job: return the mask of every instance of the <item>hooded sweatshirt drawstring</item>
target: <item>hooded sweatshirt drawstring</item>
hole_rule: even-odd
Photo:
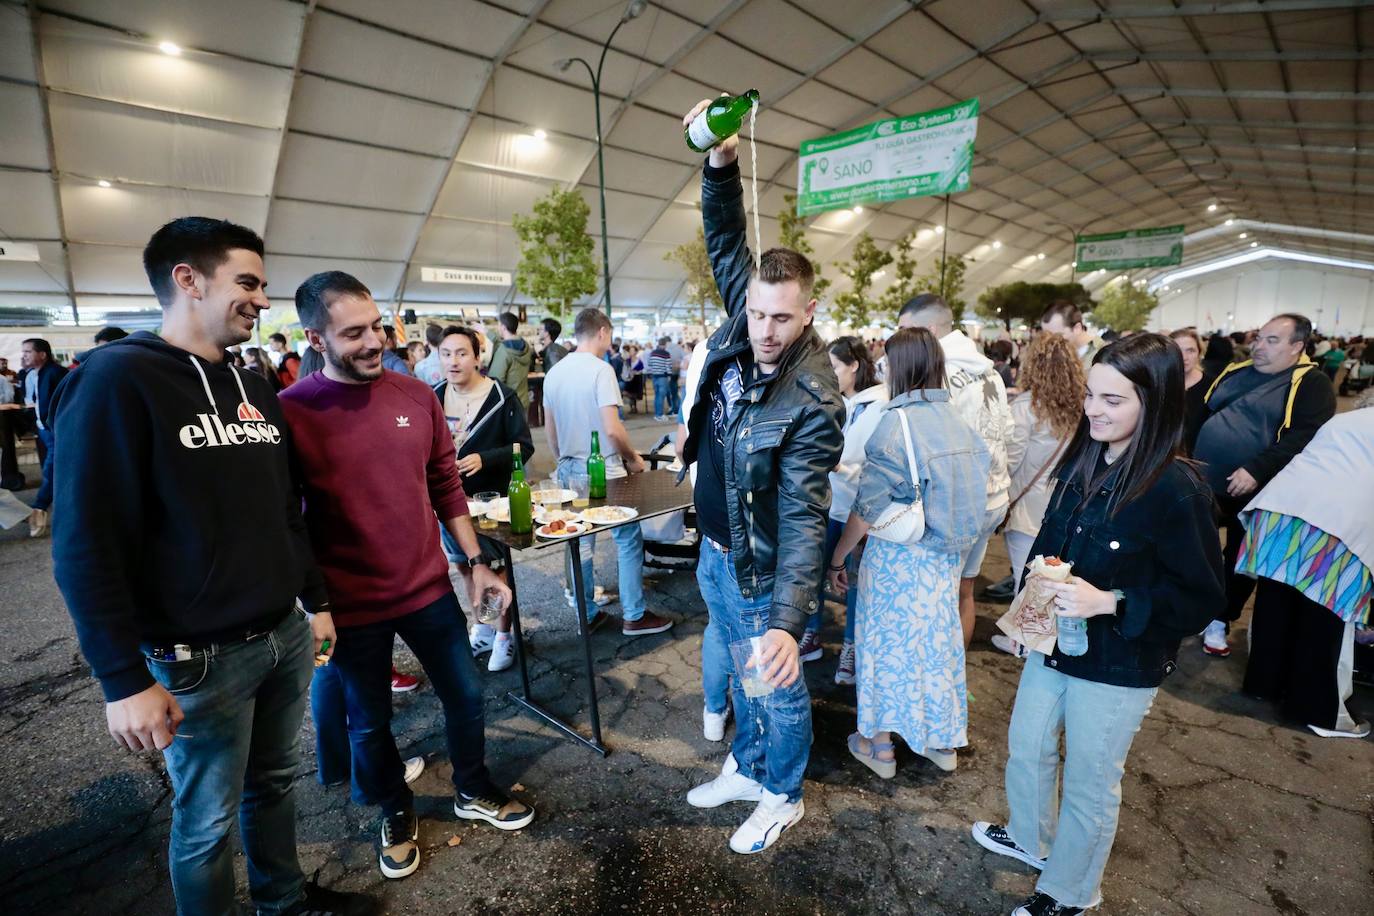
[[[214,398],[205,373],[199,362],[194,355],[188,354],[188,358],[197,371],[200,377],[212,410],[217,416],[218,408]]]

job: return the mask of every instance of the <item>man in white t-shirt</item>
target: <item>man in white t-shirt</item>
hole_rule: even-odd
[[[566,487],[573,474],[585,474],[593,432],[597,433],[608,480],[645,471],[645,462],[635,450],[619,415],[621,396],[615,373],[604,357],[610,347],[612,328],[609,318],[598,309],[588,308],[579,313],[573,326],[577,349],[558,360],[546,375],[544,387],[545,429],[560,481]],[[638,522],[610,529],[618,548],[619,586],[623,613],[622,634],[636,636],[665,632],[674,622],[645,609],[643,590],[643,535]],[[609,616],[599,609],[594,590],[594,565],[595,537],[587,537],[582,542],[582,572],[589,628],[597,627]],[[568,569],[568,587],[572,589],[573,577]]]

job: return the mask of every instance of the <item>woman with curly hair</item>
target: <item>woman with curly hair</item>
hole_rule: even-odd
[[[1011,475],[1011,501],[1004,536],[1014,578],[1019,582],[1051,494],[1049,471],[1076,428],[1082,413],[1086,385],[1084,369],[1072,344],[1058,334],[1039,333],[1023,351],[1017,382],[1022,390],[1010,403],[1015,428],[1008,444],[1008,465]],[[1026,648],[1001,633],[991,637],[996,648],[1024,658]]]

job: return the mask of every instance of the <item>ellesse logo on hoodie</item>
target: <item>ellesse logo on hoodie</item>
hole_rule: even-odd
[[[197,415],[198,423],[182,426],[179,435],[181,444],[189,449],[258,443],[277,445],[282,441],[280,429],[276,425],[266,422],[261,412],[249,403],[241,402],[236,413],[242,423],[224,423],[216,414],[202,413]]]

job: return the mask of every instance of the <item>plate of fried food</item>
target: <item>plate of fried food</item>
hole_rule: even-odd
[[[547,539],[562,539],[581,535],[590,530],[592,526],[582,522],[557,519],[546,523],[538,527],[535,532],[539,537]]]
[[[579,516],[582,521],[597,525],[617,524],[628,521],[638,516],[637,510],[631,507],[606,505],[589,508],[583,511]]]

